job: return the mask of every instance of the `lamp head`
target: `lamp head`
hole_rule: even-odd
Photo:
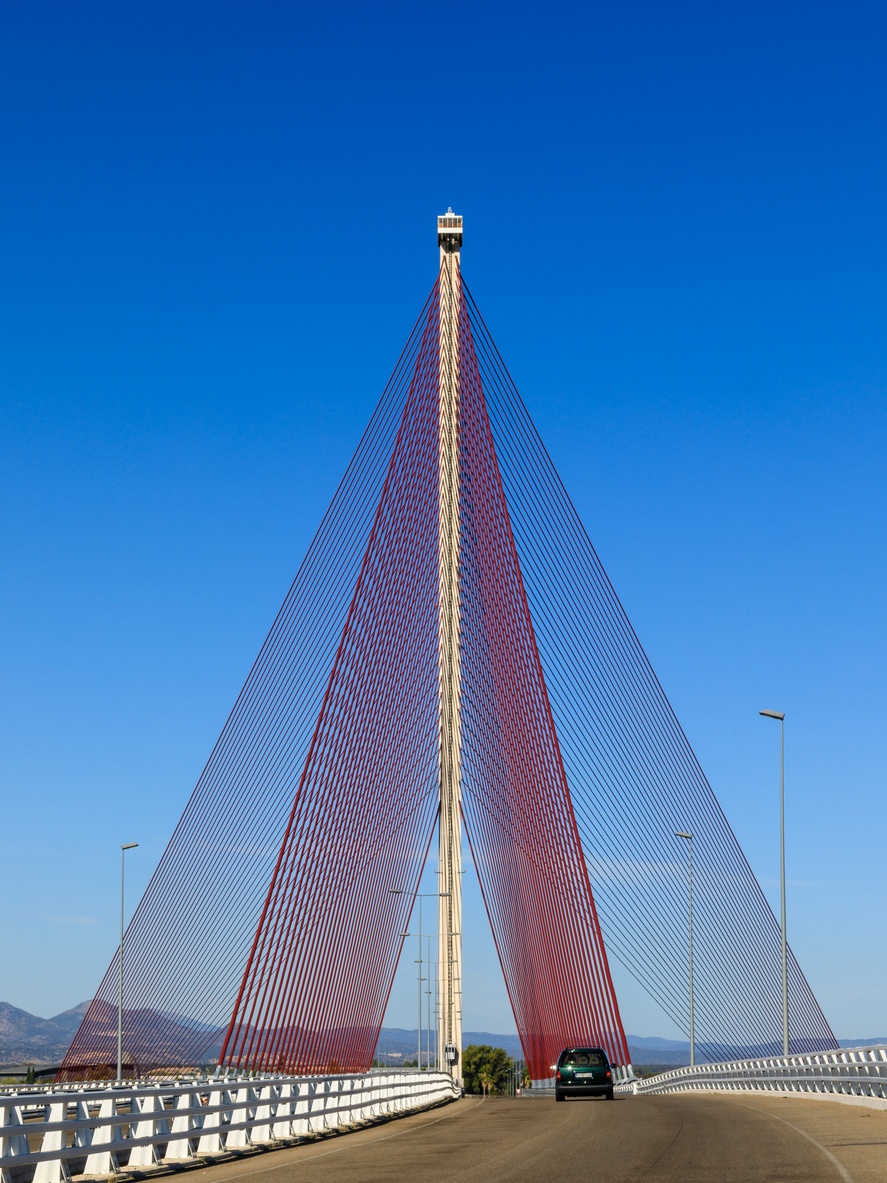
[[[769,710],[762,710],[758,712],[762,716],[772,718],[781,721],[783,721],[785,717],[785,713]]]
[[[680,831],[675,832],[675,837],[676,837],[692,841],[692,834],[688,832]]]
[[[139,843],[128,843],[121,845],[121,850],[124,851],[138,847]]]

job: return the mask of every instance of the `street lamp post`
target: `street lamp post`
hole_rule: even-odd
[[[417,1059],[417,1068],[421,1072],[422,1062],[422,983],[426,980],[422,975],[422,961],[421,957],[417,960],[418,970],[417,982],[418,1000],[418,1019],[417,1038],[418,1042]],[[421,955],[421,933],[419,939]]]
[[[421,1070],[422,1062],[422,981],[426,979],[422,978],[422,966],[423,962],[422,953],[422,899],[427,898],[440,898],[448,896],[447,892],[441,893],[415,893],[419,901],[419,927],[418,934],[419,950],[417,979],[418,993],[417,1044],[417,1069]],[[406,894],[403,889],[388,888],[392,894]]]
[[[427,938],[428,944],[428,972],[426,992],[427,1000],[426,1012],[427,1018],[427,1031],[428,1065],[429,1071],[433,1066],[437,1069],[437,1063],[433,1064],[432,1045],[431,1037],[432,1027],[431,1015],[432,1011],[432,996],[434,992],[431,982],[436,982],[437,964],[431,960],[431,942],[432,938],[430,934]]]
[[[674,835],[688,842],[689,892],[689,1006],[690,1050],[690,1067],[695,1066],[695,1035],[694,1012],[694,977],[693,954],[693,837],[691,833],[678,830]]]
[[[118,997],[117,1065],[117,1081],[122,1079],[123,1023],[123,966],[124,944],[124,899],[125,851],[136,848],[138,843],[121,844],[121,874],[120,919],[119,964]]]
[[[782,991],[783,1053],[787,1058],[790,1054],[788,1008],[787,955],[786,918],[785,838],[784,808],[784,713],[770,710],[760,710],[759,715],[777,720],[780,724],[780,881],[781,903],[781,957]]]

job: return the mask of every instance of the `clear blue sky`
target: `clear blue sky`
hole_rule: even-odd
[[[885,914],[885,473],[887,358],[886,10],[878,3],[828,3],[368,4],[33,2],[6,6],[0,19],[0,488],[3,933],[0,998],[47,1016],[90,996],[114,949],[120,841],[140,841],[129,862],[132,905],[149,877],[433,281],[437,265],[434,218],[450,204],[465,217],[464,272],[666,690],[771,901],[777,901],[778,728],[756,714],[762,706],[786,711],[790,939],[832,1024],[842,1037],[887,1035]],[[468,896],[465,1026],[505,1031],[513,1026],[475,895]],[[637,1034],[677,1034],[654,1005],[618,975],[626,1027]],[[403,966],[387,1021],[414,1025],[413,964]]]

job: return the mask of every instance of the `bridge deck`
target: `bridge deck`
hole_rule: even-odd
[[[887,1111],[815,1100],[684,1094],[604,1100],[575,1100],[559,1105],[548,1099],[465,1098],[451,1106],[330,1140],[197,1170],[204,1183],[228,1183],[249,1178],[259,1183],[395,1183],[400,1179],[428,1183],[544,1183],[557,1179],[604,1183],[722,1183],[883,1183],[887,1178]]]

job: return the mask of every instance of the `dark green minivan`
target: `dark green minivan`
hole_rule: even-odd
[[[575,1047],[563,1050],[558,1059],[555,1077],[555,1098],[559,1103],[571,1096],[604,1096],[610,1100],[614,1099],[612,1072],[606,1053],[600,1048]]]

